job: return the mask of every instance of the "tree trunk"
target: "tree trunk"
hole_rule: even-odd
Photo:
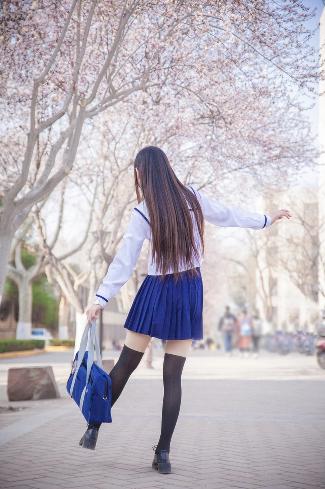
[[[69,314],[70,306],[65,296],[62,295],[60,300],[59,311],[59,330],[58,332],[59,338],[63,340],[68,339],[69,335],[68,334],[68,326]]]
[[[7,274],[7,268],[10,255],[11,243],[12,243],[13,235],[1,230],[0,233],[0,302],[1,304],[4,287],[5,281]]]
[[[26,277],[22,277],[19,284],[19,317],[17,326],[16,337],[18,339],[31,339],[32,317],[32,283],[30,279]]]

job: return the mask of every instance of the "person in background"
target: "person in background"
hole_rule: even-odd
[[[222,332],[223,336],[225,352],[231,355],[233,348],[233,337],[235,330],[237,319],[235,315],[231,313],[229,306],[226,306],[224,315],[220,318],[218,329]]]
[[[259,311],[257,309],[256,311],[252,318],[252,339],[254,356],[257,358],[259,354],[260,342],[261,337],[263,332],[263,324],[262,320],[259,315]]]
[[[244,309],[240,318],[239,325],[240,331],[239,348],[242,355],[247,356],[249,351],[251,350],[252,336],[252,321],[246,309]]]
[[[122,348],[118,340],[114,339],[112,341],[112,348],[115,350],[120,351]]]

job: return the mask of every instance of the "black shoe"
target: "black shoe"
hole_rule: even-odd
[[[171,464],[169,458],[169,452],[166,450],[159,450],[158,453],[155,453],[154,458],[152,464],[152,468],[156,470],[160,473],[163,474],[167,474],[171,473]],[[156,447],[156,446],[152,447],[155,451]]]
[[[87,428],[87,429],[80,441],[79,444],[81,446],[88,449],[95,450],[96,445],[98,436],[98,431],[100,431],[96,428]]]

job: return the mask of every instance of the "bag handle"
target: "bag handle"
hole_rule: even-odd
[[[92,366],[94,362],[94,352],[96,352],[97,362],[102,368],[102,363],[99,346],[96,327],[96,323],[97,322],[93,321],[90,326],[89,331],[89,345],[87,361],[87,370],[86,377],[85,386],[81,395],[80,400],[79,407],[82,412],[85,395],[87,391],[90,374]]]
[[[87,324],[84,330],[81,340],[78,353],[78,358],[77,363],[74,374],[71,384],[69,393],[72,398],[74,387],[78,372],[82,362],[87,346],[90,327],[90,323],[87,323]]]
[[[96,322],[94,321],[90,323],[89,334],[89,344],[87,362],[86,387],[88,385],[91,369],[94,362],[94,353],[96,353],[97,363],[102,369],[102,361],[100,353],[99,345],[96,327]]]
[[[99,341],[96,324],[96,321],[93,321],[92,325],[93,337],[93,343],[95,348],[97,363],[99,366],[99,367],[103,368],[102,359],[100,351]]]

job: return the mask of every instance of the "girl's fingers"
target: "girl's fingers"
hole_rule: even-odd
[[[100,309],[96,307],[95,309],[90,308],[87,312],[86,310],[86,316],[88,321],[92,321],[97,319],[98,318]]]
[[[274,216],[272,222],[273,223],[277,222],[278,221],[283,219],[284,218],[290,219],[292,216],[290,213],[290,211],[286,209],[280,209]]]
[[[94,318],[95,320],[95,318],[92,312],[90,311],[88,311],[87,314],[87,319],[88,321],[92,321]]]
[[[281,209],[279,214],[278,218],[281,219],[285,217],[289,219],[290,218],[292,217],[289,211],[285,209]]]

